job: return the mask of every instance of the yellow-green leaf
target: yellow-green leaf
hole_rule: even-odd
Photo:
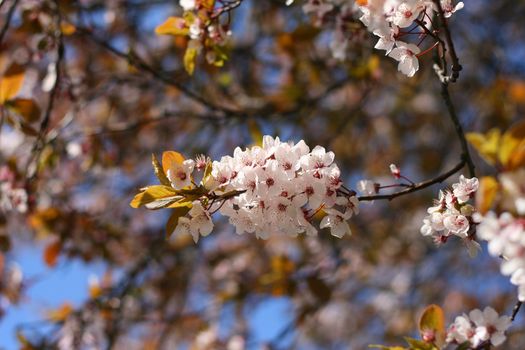
[[[445,334],[445,319],[443,310],[437,305],[429,305],[424,311],[419,321],[419,330],[422,338],[430,342],[440,344],[444,342]],[[431,339],[425,339],[430,335],[431,335]]]
[[[149,204],[155,202],[162,202],[162,205],[167,205],[175,201],[179,200],[183,198],[182,196],[178,195],[177,191],[171,187],[162,185],[156,185],[145,188],[143,191],[136,195],[130,203],[130,207],[137,208],[143,205]]]
[[[200,3],[201,6],[205,9],[209,11],[213,10],[215,5],[215,0],[201,0]]]
[[[166,227],[166,233],[168,239],[176,228],[179,220],[179,219],[184,216],[190,211],[191,207],[185,206],[181,207],[179,207],[174,209],[167,222]]]
[[[386,350],[408,350],[404,347],[398,346],[386,346],[373,344],[368,346],[370,348],[374,348]]]
[[[183,62],[184,60],[184,65],[185,69],[189,75],[192,75],[195,69],[197,56],[198,55],[198,51],[197,49],[192,47],[188,47],[185,52]]]
[[[496,129],[491,129],[487,134],[473,133],[467,133],[466,138],[477,151],[489,164],[494,165],[496,164],[501,134],[500,130]]]
[[[13,98],[19,91],[21,89],[25,73],[24,68],[17,64],[12,64],[5,72],[0,79],[0,104],[3,104],[7,101]]]
[[[155,28],[155,33],[158,35],[187,35],[189,30],[187,25],[185,19],[178,17],[169,17],[167,20]]]
[[[155,174],[159,180],[161,184],[165,185],[166,186],[171,186],[171,183],[167,177],[160,163],[154,154],[152,154],[152,163],[154,170]]]
[[[476,194],[476,207],[478,211],[482,214],[487,213],[492,206],[494,200],[498,191],[499,184],[495,178],[490,176],[484,176],[479,181],[479,188]]]
[[[6,106],[10,109],[24,118],[29,123],[37,121],[40,117],[40,107],[36,104],[34,100],[30,99],[19,98],[15,98],[6,102]]]
[[[254,144],[258,145],[262,145],[263,135],[263,134],[259,125],[254,119],[250,119],[248,122],[248,127],[250,135],[251,136],[254,143]]]
[[[173,165],[180,164],[186,159],[179,153],[174,151],[167,151],[162,153],[162,168],[163,170],[166,175],[168,171]]]
[[[500,162],[506,170],[513,170],[525,164],[525,120],[514,125],[505,132],[501,140],[501,143],[499,148],[498,157]]]
[[[408,348],[411,350],[438,350],[438,348],[432,344],[430,343],[424,342],[424,341],[408,337],[405,337],[405,340],[410,347]]]

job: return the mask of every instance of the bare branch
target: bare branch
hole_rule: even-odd
[[[432,179],[417,183],[413,186],[404,190],[390,194],[369,196],[362,196],[358,197],[359,202],[360,201],[387,200],[391,200],[397,197],[401,196],[421,190],[425,188],[444,181],[464,167],[466,163],[466,159],[462,159],[458,164],[448,171]]]
[[[0,47],[7,32],[9,27],[16,8],[18,4],[19,0],[14,0],[11,6],[8,11],[5,22],[0,31]],[[2,5],[6,3],[5,1]]]

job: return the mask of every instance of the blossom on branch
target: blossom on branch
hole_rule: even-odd
[[[172,151],[163,153],[162,166],[153,156],[153,166],[161,184],[143,188],[130,203],[132,207],[145,206],[150,209],[170,208],[174,211],[167,224],[168,235],[173,231],[177,234],[190,233],[196,243],[200,236],[207,236],[213,230],[212,214],[217,212],[228,218],[238,234],[251,233],[262,239],[274,234],[293,236],[303,233],[316,236],[318,230],[312,223],[317,213],[324,214],[319,228],[330,228],[332,236],[341,237],[351,233],[347,220],[359,212],[356,194],[342,186],[341,173],[335,162],[335,154],[318,145],[312,151],[302,140],[296,144],[292,142],[283,142],[277,137],[264,136],[262,146],[256,146],[246,149],[236,148],[231,156],[224,156],[218,161],[211,161],[203,156],[186,160],[181,154]],[[199,185],[195,181],[195,170],[203,172]]]
[[[473,216],[475,212],[475,208],[466,202],[476,193],[479,183],[477,178],[468,179],[461,175],[459,183],[452,184],[452,191],[445,190],[439,192],[439,199],[435,201],[435,205],[427,209],[428,216],[423,220],[423,224],[420,230],[421,234],[425,236],[432,236],[437,244],[445,243],[450,236],[454,235],[462,239],[467,248],[471,256],[475,256],[480,249],[480,245],[475,240],[473,229],[472,231],[474,221]]]

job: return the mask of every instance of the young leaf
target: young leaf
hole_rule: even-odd
[[[192,206],[182,206],[184,207],[179,207],[174,209],[167,222],[166,227],[166,232],[167,238],[169,238],[177,226],[179,219],[180,218],[184,216],[190,211],[191,207]]]
[[[370,348],[374,348],[386,350],[408,350],[404,347],[398,346],[386,346],[373,344],[368,346]]]
[[[487,134],[473,133],[467,133],[466,138],[477,151],[484,160],[488,163],[492,165],[496,164],[497,160],[498,149],[501,136],[500,130],[496,129],[491,129]]]
[[[164,202],[164,205],[174,202],[183,198],[182,196],[178,195],[177,191],[171,187],[162,185],[154,185],[146,188],[141,192],[134,197],[130,203],[130,207],[137,208],[143,205],[158,201]]]
[[[156,155],[152,154],[152,163],[154,170],[155,174],[159,180],[161,184],[167,186],[171,186],[171,183],[167,177],[165,173],[163,168],[158,160],[155,156]]]
[[[419,330],[422,337],[424,339],[430,343],[436,343],[440,344],[444,343],[445,333],[445,319],[443,310],[437,305],[429,305],[424,311],[420,319],[419,324]],[[432,339],[426,339],[429,335],[430,333]]]
[[[60,253],[62,247],[62,243],[59,241],[57,241],[50,244],[44,249],[43,256],[44,261],[48,267],[54,267],[58,261],[58,257]]]
[[[178,17],[169,17],[166,21],[155,28],[155,33],[158,35],[187,35],[189,31],[188,27],[186,23],[185,19]]]
[[[47,315],[50,320],[54,322],[61,322],[66,320],[69,315],[74,311],[73,307],[70,303],[66,302],[65,302],[58,308],[54,310],[49,311]]]
[[[16,98],[8,101],[5,103],[7,107],[24,118],[26,122],[31,123],[39,120],[40,116],[40,109],[33,99]]]
[[[525,122],[523,121],[514,125],[506,131],[501,139],[501,143],[498,151],[498,157],[500,162],[506,170],[513,170],[521,166],[525,165]]]
[[[183,60],[185,69],[189,75],[192,75],[195,69],[198,52],[197,48],[191,47],[187,47],[187,48],[185,52]]]
[[[425,342],[424,341],[408,337],[405,337],[405,340],[410,347],[409,349],[412,350],[439,350],[437,347],[432,344]]]
[[[4,104],[8,100],[12,98],[18,93],[22,86],[23,81],[25,72],[23,67],[22,67],[17,64],[12,64],[5,72],[3,76],[0,79],[0,104]]]
[[[476,207],[481,214],[485,214],[490,209],[498,191],[499,184],[495,178],[490,176],[486,176],[479,179],[479,188],[476,195]]]
[[[173,167],[171,165],[180,164],[186,159],[179,153],[174,151],[167,151],[162,153],[162,170],[163,168],[165,174],[167,174],[168,170]]]

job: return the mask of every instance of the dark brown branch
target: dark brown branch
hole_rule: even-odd
[[[511,321],[514,321],[523,303],[520,301],[518,301],[515,305],[512,312],[511,317]]]
[[[440,22],[440,26],[443,31],[449,52],[450,57],[452,61],[452,72],[450,77],[447,77],[443,83],[448,83],[448,81],[452,82],[456,82],[459,77],[459,72],[461,71],[462,67],[459,62],[459,59],[456,53],[454,45],[448,25],[440,0],[433,0],[435,5],[438,10],[438,15]],[[444,51],[446,46],[442,46]],[[446,66],[441,68],[446,69]]]
[[[466,161],[469,171],[469,177],[476,177],[475,170],[475,166],[471,157],[464,131],[460,122],[450,95],[449,90],[448,84],[442,81],[441,86],[441,93],[446,106],[450,117],[453,123],[458,137],[460,141],[462,152],[462,158]]]
[[[37,169],[41,153],[46,143],[46,136],[53,109],[59,92],[61,76],[61,68],[65,53],[63,34],[61,30],[62,16],[61,14],[58,0],[54,0],[55,12],[55,23],[54,34],[57,46],[57,59],[54,66],[56,77],[50,92],[47,105],[44,114],[43,118],[40,124],[38,135],[32,150],[32,156],[29,160],[27,170],[27,177],[28,181],[33,180],[37,174],[38,170]],[[34,168],[30,169],[33,164]]]
[[[362,196],[358,197],[359,202],[360,201],[387,200],[391,200],[397,197],[401,196],[421,190],[425,188],[444,181],[464,167],[466,163],[466,159],[462,159],[456,166],[448,171],[432,179],[418,183],[411,187],[401,191],[390,194],[380,195],[366,196]]]
[[[14,0],[11,6],[8,11],[5,22],[0,31],[0,46],[1,46],[3,39],[7,32],[19,1],[20,0]]]
[[[230,3],[228,3],[221,7],[215,12],[211,15],[212,20],[213,19],[217,18],[223,14],[224,13],[229,12],[233,10],[241,5],[243,0],[237,0]]]
[[[135,54],[132,55],[118,50],[106,41],[95,35],[88,28],[77,27],[77,33],[87,38],[99,46],[112,53],[116,56],[121,58],[127,60],[130,65],[137,69],[148,73],[156,79],[165,84],[175,87],[191,99],[203,105],[214,112],[218,113],[221,115],[243,115],[243,113],[226,107],[217,105],[207,100],[193,91],[187,88],[181,83],[169,77],[167,73],[156,69],[145,62]]]

